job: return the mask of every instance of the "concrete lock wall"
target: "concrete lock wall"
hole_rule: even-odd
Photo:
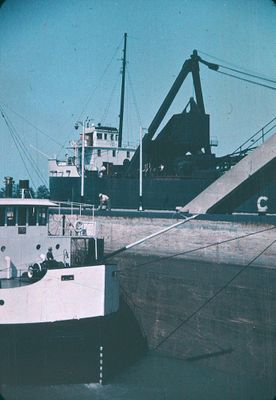
[[[175,255],[179,258],[198,260],[209,262],[244,265],[256,258],[253,265],[262,265],[273,268],[276,264],[276,243],[266,250],[264,249],[276,239],[276,230],[272,224],[231,222],[225,221],[192,220],[163,234],[149,240],[127,251],[130,254],[136,253],[150,256],[159,255],[157,256]],[[171,225],[180,220],[172,219],[111,216],[95,216],[99,236],[104,238],[106,253],[116,250]],[[74,227],[77,216],[67,216],[67,221],[71,220]],[[62,217],[55,215],[55,233],[57,230],[57,219]],[[85,220],[91,220],[92,216],[84,216]]]
[[[275,259],[276,245],[269,246],[275,239],[275,230],[273,225],[258,223],[248,223],[194,220],[118,255],[109,260],[118,264],[120,287],[134,313],[147,339],[150,350],[159,352],[164,355],[189,361],[197,360],[197,363],[229,373],[237,373],[242,376],[267,379],[269,391],[272,387],[273,363],[272,346],[275,333],[275,318],[272,312],[274,306],[273,277],[275,273]],[[174,223],[178,219],[123,217],[106,215],[94,217],[99,225],[99,234],[105,238],[106,253],[111,252]],[[247,265],[251,266],[232,281],[233,277]],[[219,290],[226,287],[210,304],[209,300]],[[226,242],[217,246],[212,244],[223,241]],[[208,302],[207,306],[201,309],[204,302]],[[197,309],[201,310],[195,315]]]
[[[234,223],[219,221],[199,221],[193,220],[170,231],[149,240],[127,251],[129,253],[137,253],[152,256],[156,255],[161,256],[180,254],[176,257],[182,258],[227,264],[235,264],[242,265],[250,262],[262,252],[276,237],[273,225]],[[117,249],[153,233],[176,222],[176,220],[143,218],[101,217],[97,217],[100,227],[100,231],[105,240],[105,246],[106,252],[113,251]],[[276,259],[276,244],[265,251],[261,256],[256,259],[255,264],[274,267]]]

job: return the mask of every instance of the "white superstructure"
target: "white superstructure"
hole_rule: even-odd
[[[40,263],[45,259],[49,247],[52,247],[54,258],[58,261],[66,263],[70,263],[70,245],[71,237],[63,235],[53,235],[49,234],[48,214],[49,207],[56,207],[56,204],[48,200],[39,199],[15,198],[5,198],[0,200],[0,278],[14,278],[19,277],[28,269],[31,264]]]
[[[73,228],[67,232],[65,228],[65,215],[59,219],[63,225],[57,234],[49,234],[49,208],[57,205],[49,200],[6,198],[0,200],[0,325],[43,323],[100,317],[117,311],[119,307],[119,285],[115,266],[102,264],[103,247],[100,254],[101,245],[97,241],[103,241],[95,236],[96,229],[93,230],[93,237],[87,235],[87,230],[79,218]]]
[[[81,134],[79,140],[71,142],[70,150],[73,152],[73,156],[66,155],[65,160],[60,161],[55,158],[53,159],[49,159],[49,176],[77,177],[81,176],[82,158],[82,152],[84,149],[84,170],[89,171],[98,172],[99,175],[103,175],[111,172],[114,168],[122,166],[130,161],[136,149],[133,147],[119,147],[118,141],[119,137],[117,128],[112,127],[102,126],[101,124],[95,125],[89,121],[86,121]]]

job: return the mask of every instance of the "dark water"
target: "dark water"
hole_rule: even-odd
[[[202,365],[200,361],[192,362],[164,358],[149,353],[122,373],[116,376],[111,383],[103,386],[96,384],[53,385],[43,386],[25,385],[15,386],[3,385],[1,391],[4,400],[44,400],[48,399],[61,400],[152,400],[181,400],[215,399],[220,400],[272,400],[276,394],[276,384],[270,379],[269,381],[253,379],[243,375],[225,373],[212,369],[208,369]]]

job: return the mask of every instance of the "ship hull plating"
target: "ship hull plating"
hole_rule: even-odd
[[[145,209],[162,210],[174,210],[178,206],[182,206],[188,203],[212,183],[216,177],[208,175],[206,177],[194,178],[169,177],[143,178],[143,205]],[[84,182],[85,192],[84,202],[97,205],[99,202],[99,193],[105,193],[110,197],[112,208],[116,208],[137,209],[139,205],[139,182],[138,178],[133,178],[110,176],[105,176],[101,178],[95,173],[87,172]],[[236,210],[237,212],[258,213],[257,203],[259,197],[267,197],[266,205],[268,213],[276,213],[276,179],[264,185],[261,180],[257,182],[254,188],[250,188],[250,192],[248,192],[248,199],[241,204]],[[80,201],[81,179],[77,177],[49,177],[51,199],[58,201]]]
[[[138,322],[122,298],[120,308],[118,312],[103,317],[47,323],[0,325],[0,335],[1,339],[0,346],[1,355],[0,364],[0,383],[17,384],[21,383],[40,384],[98,382],[104,383],[138,357],[144,352],[146,344],[140,330]]]

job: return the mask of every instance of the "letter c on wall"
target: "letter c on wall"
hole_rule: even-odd
[[[259,213],[266,213],[268,209],[268,205],[267,207],[266,203],[268,201],[268,197],[264,196],[260,196],[257,201],[257,209]]]

